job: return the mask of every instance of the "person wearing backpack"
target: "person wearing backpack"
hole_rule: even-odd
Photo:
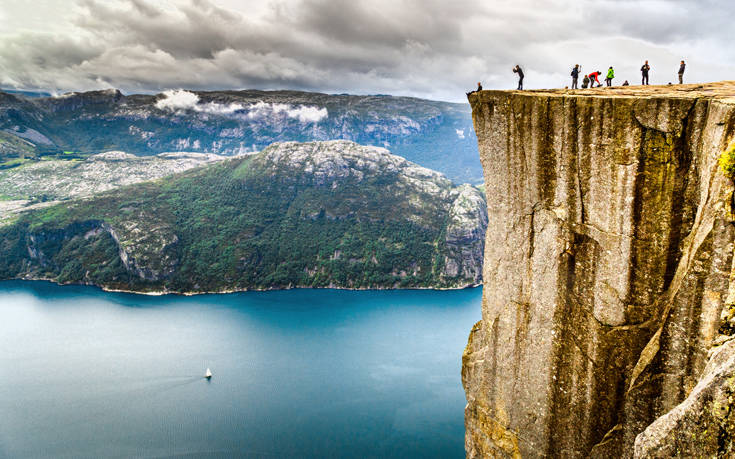
[[[614,70],[612,66],[610,66],[607,73],[606,80],[605,78],[606,84],[609,88],[610,87],[613,79],[614,79]]]
[[[578,89],[578,77],[580,72],[580,68],[579,64],[576,64],[572,71],[571,70],[572,82],[571,89]]]
[[[642,85],[648,85],[649,83],[649,77],[650,65],[648,64],[648,60],[646,60],[644,64],[641,68],[642,78]]]

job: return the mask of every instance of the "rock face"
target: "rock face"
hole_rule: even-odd
[[[735,453],[734,437],[735,427],[735,357],[735,341],[730,340],[721,347],[716,348],[706,368],[700,381],[685,401],[647,427],[645,431],[636,438],[635,447],[635,457],[644,458],[695,457],[733,457]]]
[[[635,451],[644,457],[657,451],[678,454],[686,447],[664,445],[681,435],[698,434],[692,414],[688,424],[675,412],[650,425],[689,397],[696,397],[678,411],[708,403],[708,392],[728,402],[731,392],[718,388],[730,383],[725,370],[705,369],[724,305],[733,301],[730,282],[733,260],[732,183],[718,171],[718,158],[735,132],[735,82],[702,86],[519,92],[485,91],[469,96],[484,170],[490,226],[485,239],[483,319],[473,328],[464,354],[462,375],[468,402],[466,409],[466,448],[468,457],[632,457]],[[726,454],[710,441],[711,454]],[[732,421],[720,432],[732,432]]]

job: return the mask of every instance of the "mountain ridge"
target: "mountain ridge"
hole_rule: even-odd
[[[16,219],[0,227],[1,278],[53,279],[61,283],[87,283],[113,290],[145,292],[199,293],[298,287],[367,288],[460,288],[480,283],[482,247],[487,218],[483,194],[471,185],[455,185],[440,173],[412,163],[381,148],[362,146],[348,141],[276,143],[255,155],[217,161],[170,176],[20,213]]]
[[[142,94],[125,95],[114,89],[30,98],[0,92],[0,167],[15,165],[11,161],[47,156],[86,155],[112,150],[119,150],[138,155],[149,155],[169,151],[188,151],[229,155],[255,152],[276,141],[322,141],[339,139],[388,148],[396,154],[417,163],[444,173],[457,182],[481,183],[481,170],[471,127],[470,109],[467,105],[408,97],[381,95],[360,96],[283,90],[199,91],[173,90],[154,95]]]

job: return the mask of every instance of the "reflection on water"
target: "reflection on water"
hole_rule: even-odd
[[[46,282],[0,282],[0,457],[463,457],[463,410],[465,403],[460,380],[461,355],[469,329],[480,317],[480,289],[444,292],[424,291],[360,291],[307,290],[186,297],[170,296],[158,297],[105,293],[91,287],[59,287]],[[211,381],[203,377],[207,366],[213,370]]]

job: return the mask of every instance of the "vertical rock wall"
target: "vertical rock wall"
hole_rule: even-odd
[[[468,402],[466,410],[466,449],[469,457],[632,457],[634,440],[647,426],[685,400],[702,375],[728,292],[735,232],[730,217],[732,185],[718,170],[718,158],[735,131],[735,83],[698,87],[539,92],[486,91],[469,95],[485,176],[489,221],[485,245],[483,318],[472,330],[463,359],[462,375]]]

